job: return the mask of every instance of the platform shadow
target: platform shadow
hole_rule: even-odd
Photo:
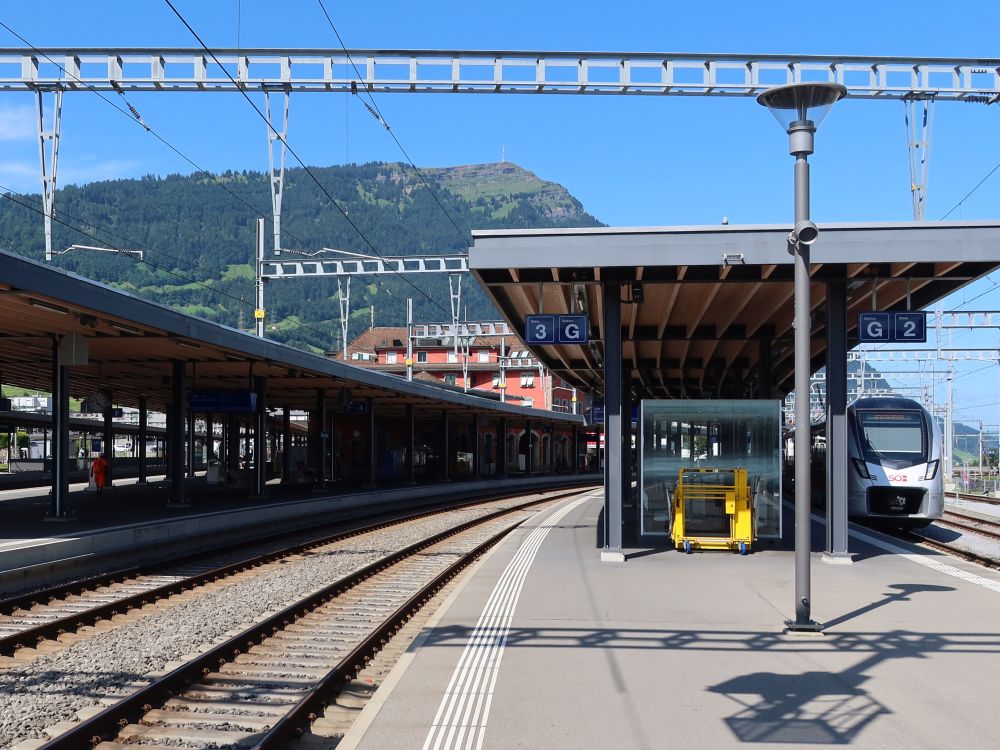
[[[840,632],[828,629],[884,606],[910,601],[915,595],[955,591],[952,587],[917,584],[892,584],[882,598],[830,621],[823,638],[791,638],[777,631],[664,628],[577,627],[559,626],[474,628],[454,625],[433,629],[422,648],[525,649],[598,649],[606,651],[610,668],[625,675],[615,654],[631,651],[667,652],[695,652],[730,663],[736,676],[701,689],[737,704],[735,712],[720,718],[739,743],[849,745],[878,718],[895,712],[864,688],[877,667],[897,659],[921,660],[935,654],[1000,655],[1000,632],[947,633],[904,630]],[[790,664],[790,657],[799,657],[809,669],[801,672],[741,671],[747,664],[759,663],[760,655],[774,654],[773,663]],[[817,662],[826,657],[840,665],[845,655],[857,655],[858,659],[840,671],[816,669]],[[741,653],[751,660],[740,664]]]

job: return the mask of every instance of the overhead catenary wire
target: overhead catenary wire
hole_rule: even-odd
[[[208,176],[212,183],[223,190],[236,200],[248,208],[256,217],[263,218],[268,222],[273,223],[273,218],[265,213],[234,191],[216,176],[199,164],[160,134],[144,120],[138,111],[128,100],[122,90],[116,89],[128,109],[123,108],[96,88],[72,73],[1,20],[0,26],[6,30],[41,57],[54,66],[64,75],[70,77],[128,119],[132,123],[138,125],[199,172]],[[306,244],[284,228],[284,234],[301,245]]]
[[[128,252],[124,249],[115,247],[99,237],[86,230],[69,223],[59,216],[52,216],[54,221],[94,241],[103,245],[125,257],[171,276],[187,283],[196,285],[206,290],[234,301],[243,307],[252,309],[256,306],[247,302],[244,297],[238,297],[225,291],[172,270]],[[40,208],[17,199],[14,195],[20,195],[0,184],[0,192],[3,198],[13,203],[38,214],[44,215],[44,211]],[[318,329],[296,318],[295,323],[299,326],[315,333],[325,339],[330,337],[330,332]],[[291,320],[291,316],[276,319],[278,323]],[[149,250],[153,248],[143,248]]]
[[[443,204],[426,179],[421,169],[417,167],[397,136],[384,117],[374,98],[372,92],[365,87],[365,92],[370,102],[370,107],[367,102],[361,101],[373,116],[385,129],[396,144],[411,168],[418,177],[454,228],[463,242],[468,242],[469,232],[460,228],[452,215]],[[317,0],[320,8],[357,76],[360,82],[364,79],[355,63],[322,0]]]
[[[366,235],[319,179],[282,134],[272,125],[267,117],[244,89],[233,77],[211,49],[177,9],[170,0],[163,0],[230,81],[266,125],[275,138],[279,140],[300,166],[342,216],[370,250],[385,261],[386,257]],[[444,313],[450,316],[450,311],[446,309],[431,296],[400,272],[393,272]]]

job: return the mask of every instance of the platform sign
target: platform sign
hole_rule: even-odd
[[[858,333],[859,341],[863,343],[876,342],[892,342],[892,328],[889,312],[860,312],[858,320]]]
[[[926,343],[927,338],[926,329],[926,312],[901,311],[903,312],[865,312],[859,313],[858,322],[858,335],[860,343],[884,343],[888,342],[903,343]]]
[[[565,344],[584,344],[589,342],[588,318],[584,315],[560,315],[558,318],[558,326],[557,337],[558,343]]]
[[[525,344],[585,344],[589,342],[588,316],[582,315],[528,315],[525,319]]]
[[[528,315],[525,319],[525,343],[530,345],[533,344],[554,344],[557,340],[557,331],[556,327],[557,323],[555,315]]]
[[[927,339],[926,326],[926,312],[921,312],[893,312],[894,323],[893,327],[894,341],[902,343],[926,343]]]
[[[203,391],[190,391],[188,395],[188,403],[191,410],[197,413],[256,413],[257,393],[245,390],[205,390]]]

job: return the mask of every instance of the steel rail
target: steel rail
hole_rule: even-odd
[[[482,497],[469,501],[434,508],[392,519],[381,521],[298,544],[279,550],[258,555],[143,591],[20,631],[0,638],[0,655],[10,655],[23,648],[32,647],[45,640],[55,640],[64,633],[76,631],[84,627],[177,594],[289,556],[371,532],[458,509],[526,494],[521,490]],[[212,556],[243,547],[275,540],[297,533],[301,533],[301,529],[228,546],[223,549],[189,555],[153,566],[143,566],[131,574],[115,573],[110,583],[118,583],[136,575],[149,575],[158,568]],[[92,588],[79,589],[81,581],[0,603],[5,609],[10,602],[27,600],[29,606],[45,602],[38,600],[49,594],[52,600],[85,592]],[[108,582],[106,576],[96,578]]]
[[[555,501],[578,494],[583,490],[576,489],[552,497],[536,499],[468,521],[410,545],[368,565],[304,598],[219,644],[100,712],[40,746],[39,750],[74,750],[114,739],[122,727],[141,721],[142,717],[156,706],[160,706],[203,676],[214,671],[312,611],[393,565],[439,542],[476,526],[537,504]],[[339,671],[341,681],[349,668],[359,672],[374,645],[367,645],[384,637],[385,623],[374,631],[379,638],[366,638],[328,677]],[[296,721],[283,724],[280,732],[294,732],[302,713],[296,709]],[[406,602],[428,598],[426,586]],[[515,524],[499,534],[500,539],[520,524]],[[470,552],[454,564],[467,559]]]

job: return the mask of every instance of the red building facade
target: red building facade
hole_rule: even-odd
[[[423,337],[414,339],[412,351],[413,379],[436,381],[454,387],[491,393],[509,403],[567,413],[582,413],[583,397],[560,379],[551,375],[528,351],[520,339],[512,335],[462,336],[457,351],[452,337]],[[368,330],[349,344],[347,351],[347,361],[355,365],[404,377],[407,370],[407,327],[376,327]]]

